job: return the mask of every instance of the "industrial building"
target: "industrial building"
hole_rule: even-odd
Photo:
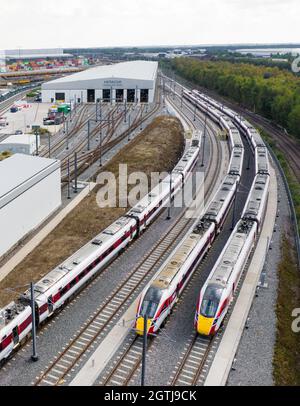
[[[14,154],[19,153],[30,155],[33,155],[40,146],[40,136],[31,134],[24,134],[20,135],[13,135],[8,137],[1,142],[0,143],[0,152],[8,151]]]
[[[0,258],[19,242],[24,236],[37,227],[61,205],[61,178],[60,161],[51,159],[36,157],[20,154],[16,154],[11,157],[6,159],[0,163],[0,228],[2,235],[0,242]]]
[[[80,101],[94,103],[98,100],[105,102],[124,102],[125,100],[129,103],[152,103],[154,99],[156,82],[158,69],[158,63],[146,61],[131,61],[110,65],[106,65],[93,68],[42,84],[42,101],[46,103],[61,102],[65,102],[69,103],[75,100],[79,103]]]

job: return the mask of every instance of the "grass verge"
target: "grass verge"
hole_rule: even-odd
[[[299,233],[300,231],[300,185],[298,181],[290,167],[284,155],[276,145],[276,142],[260,127],[260,132],[263,137],[268,143],[272,149],[280,163],[283,169],[288,182],[289,186],[292,196],[295,208],[297,219]]]
[[[273,361],[273,373],[275,385],[279,386],[294,385],[300,385],[300,333],[294,333],[291,326],[293,321],[292,312],[294,309],[299,307],[300,301],[300,274],[296,264],[295,252],[291,244],[286,235],[282,238],[282,258],[278,268],[279,283],[278,292],[278,296],[276,308],[277,320],[277,330]]]

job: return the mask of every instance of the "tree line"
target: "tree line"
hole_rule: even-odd
[[[300,138],[300,78],[292,73],[282,70],[277,67],[256,66],[251,64],[246,64],[232,63],[225,61],[201,61],[189,58],[176,58],[171,61],[171,65],[174,70],[182,76],[196,84],[205,87],[233,100],[243,106],[249,109],[257,112],[287,129],[291,133]]]

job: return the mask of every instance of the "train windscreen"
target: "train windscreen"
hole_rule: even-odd
[[[141,310],[141,316],[144,317],[147,315],[148,318],[153,318],[155,314],[162,296],[162,290],[156,288],[150,287],[147,292],[142,303]]]
[[[212,285],[207,287],[203,297],[200,312],[201,315],[207,318],[211,318],[215,317],[219,304],[222,295],[223,289],[216,285]]]

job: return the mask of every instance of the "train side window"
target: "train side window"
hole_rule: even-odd
[[[65,295],[66,294],[68,290],[68,286],[65,286],[61,291],[61,297]]]
[[[70,289],[74,286],[76,285],[76,278],[74,279],[70,282]]]

